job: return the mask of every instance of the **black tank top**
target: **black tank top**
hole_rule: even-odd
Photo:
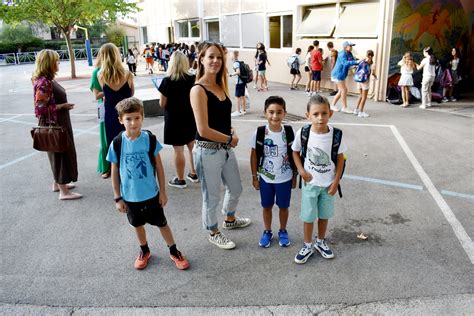
[[[231,130],[231,117],[232,103],[226,94],[226,99],[222,101],[212,92],[207,90],[203,85],[199,84],[194,84],[201,86],[205,91],[208,98],[207,110],[208,118],[208,127],[230,136]],[[196,134],[196,140],[205,141],[211,141],[207,139],[200,136],[198,132]]]

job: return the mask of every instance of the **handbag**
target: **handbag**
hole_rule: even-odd
[[[69,145],[67,132],[65,128],[57,125],[49,120],[49,124],[42,126],[40,118],[38,126],[31,128],[31,135],[33,139],[33,148],[39,151],[54,152],[62,152],[66,151]],[[48,109],[48,115],[50,118],[50,113]]]

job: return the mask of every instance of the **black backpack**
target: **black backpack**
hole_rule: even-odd
[[[239,74],[238,76],[242,82],[243,83],[249,83],[252,81],[253,77],[251,79],[251,71],[249,65],[248,65],[242,61],[237,61],[239,64]]]
[[[263,166],[264,146],[265,132],[266,126],[260,126],[257,128],[256,141],[256,145],[257,167],[257,171]],[[293,143],[295,137],[293,129],[290,125],[284,125],[284,130],[286,135],[287,145],[287,153],[292,170],[295,172],[296,168],[293,158],[292,151],[291,147]]]
[[[342,139],[343,134],[341,130],[337,128],[333,127],[333,136],[331,152],[331,159],[337,169],[337,160],[338,152]],[[306,156],[309,137],[311,126],[310,124],[304,126],[301,130],[301,149],[300,153],[301,161],[304,167],[304,163]],[[343,170],[341,175],[341,179],[342,179],[345,169],[346,164],[346,160],[344,158]],[[342,199],[342,191],[339,183],[338,190],[339,195]],[[301,189],[301,176],[299,185]]]
[[[151,132],[148,130],[141,130],[144,132],[148,133],[149,137],[150,146],[149,147],[148,155],[155,174],[156,174],[156,163],[154,154],[156,147],[157,143],[157,139],[155,135]],[[117,158],[117,168],[120,170],[120,160],[122,144],[122,137],[123,131],[121,131],[113,140],[112,142],[114,151],[115,151]],[[120,176],[120,172],[119,173],[119,178]]]

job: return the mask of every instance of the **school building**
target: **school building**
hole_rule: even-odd
[[[230,51],[239,50],[240,58],[252,66],[254,62],[255,47],[258,42],[264,43],[271,66],[267,67],[267,80],[286,83],[291,79],[286,60],[298,47],[302,49],[302,58],[306,53],[307,48],[317,38],[320,42],[320,47],[324,49],[323,57],[327,58],[329,54],[326,44],[332,40],[336,49],[341,51],[343,42],[347,40],[354,42],[353,54],[357,58],[364,58],[367,50],[371,48],[375,53],[375,70],[378,80],[372,80],[369,95],[377,100],[385,100],[388,77],[399,69],[395,66],[405,51],[414,51],[419,58],[423,47],[432,46],[439,57],[448,55],[452,47],[458,47],[464,57],[464,67],[472,73],[466,74],[473,78],[474,16],[474,1],[466,0],[364,0],[360,1],[340,0],[162,0],[142,0],[138,2],[142,10],[137,14],[141,45],[151,42],[184,42],[189,43],[205,40],[221,41]],[[323,70],[322,88],[330,88],[334,86],[330,81],[330,67],[327,61]],[[347,82],[350,92],[356,92],[356,86],[350,74]],[[301,83],[305,83],[307,76],[303,71]],[[232,64],[228,60],[228,68]]]

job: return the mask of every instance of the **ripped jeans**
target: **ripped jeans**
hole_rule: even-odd
[[[242,187],[237,160],[233,149],[208,149],[195,145],[193,151],[193,156],[197,174],[201,183],[201,190],[203,199],[202,208],[202,218],[204,230],[216,230],[218,227],[217,210],[220,200],[220,196],[221,182],[225,185],[225,192],[222,213],[228,216],[234,216],[239,198],[242,192]]]

